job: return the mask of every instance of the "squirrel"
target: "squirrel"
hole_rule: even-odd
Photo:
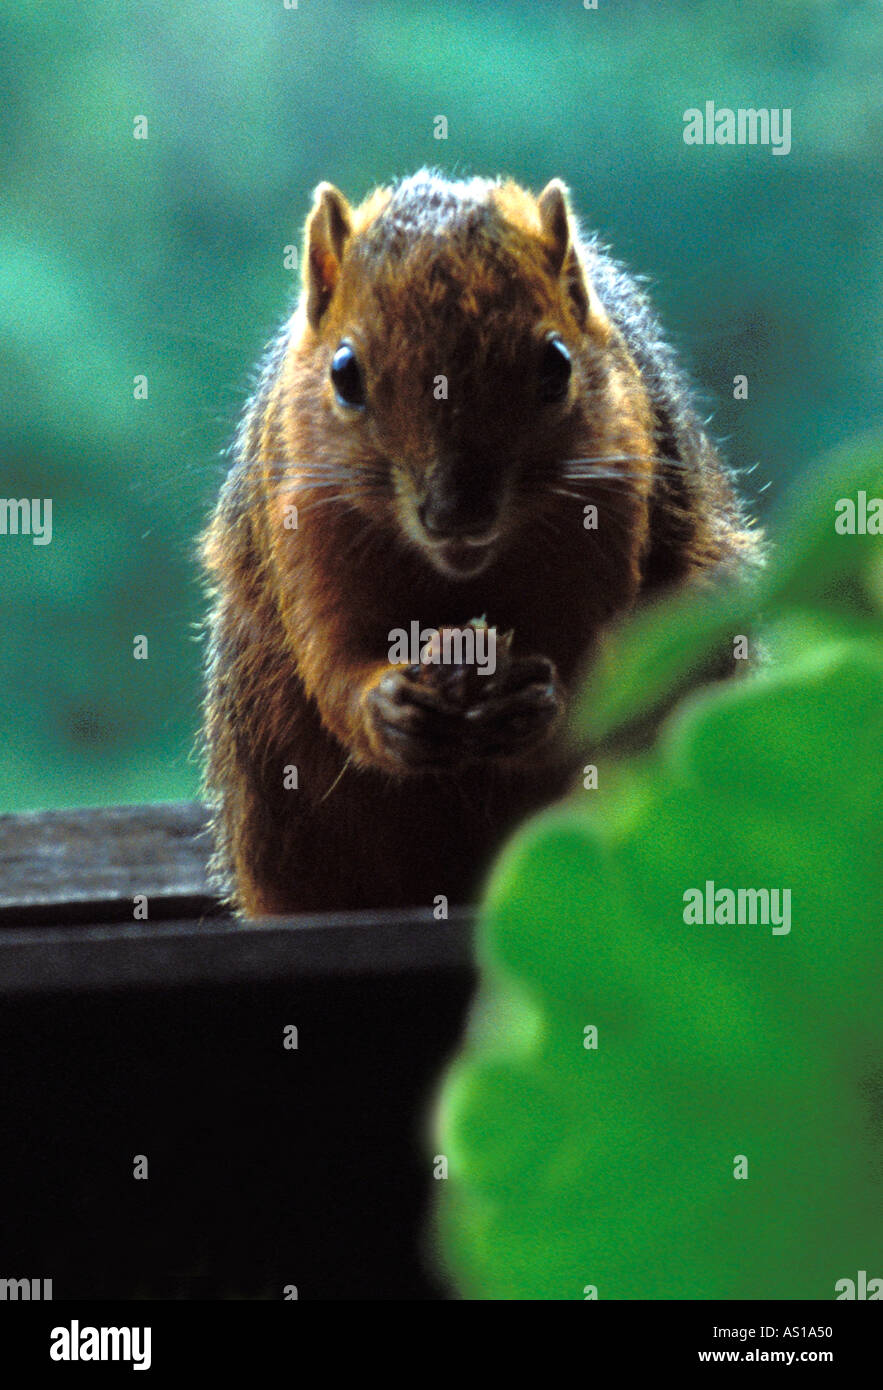
[[[537,197],[509,179],[450,181],[434,170],[423,170],[353,206],[333,185],[319,184],[306,224],[301,295],[266,355],[231,449],[232,463],[200,548],[213,599],[208,625],[203,735],[215,844],[213,867],[233,907],[245,916],[473,901],[495,852],[517,823],[567,790],[576,772],[563,735],[568,699],[610,625],[648,598],[685,584],[732,575],[760,561],[761,537],[696,415],[690,392],[643,290],[576,221],[565,184],[553,178]],[[478,672],[460,656],[439,661],[442,640],[451,631],[498,639],[494,668]],[[420,630],[420,650],[392,652],[393,633]]]

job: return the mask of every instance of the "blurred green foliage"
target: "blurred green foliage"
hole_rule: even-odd
[[[593,671],[577,723],[583,739],[612,734],[662,702],[714,643],[766,621],[770,663],[744,679],[707,687],[682,701],[650,751],[601,763],[597,790],[581,790],[521,831],[497,863],[479,935],[484,984],[470,1040],[446,1079],[435,1144],[449,1159],[449,1182],[441,1185],[440,1225],[445,1254],[467,1298],[582,1299],[588,1285],[603,1299],[832,1299],[837,1280],[880,1271],[883,1065],[880,1004],[883,886],[879,753],[883,744],[883,537],[835,533],[835,501],[883,495],[883,440],[837,459],[777,534],[776,559],[755,591],[664,605],[624,628],[607,664]],[[718,888],[790,890],[790,928],[684,921],[685,893],[710,881]],[[747,1179],[733,1177],[739,1155],[748,1159]],[[585,1027],[597,1028],[596,1048],[584,1045]]]
[[[709,3],[705,0],[602,0],[593,12],[574,1],[303,1],[291,11],[279,0],[145,0],[60,4],[21,0],[0,12],[2,204],[0,208],[0,293],[3,310],[0,494],[54,499],[54,541],[40,549],[24,538],[0,538],[4,601],[0,646],[5,745],[0,774],[0,808],[173,798],[194,792],[199,772],[190,754],[198,718],[200,593],[192,545],[223,473],[221,458],[256,359],[294,292],[283,249],[298,238],[314,183],[328,177],[353,197],[427,162],[455,172],[508,173],[537,188],[555,173],[571,183],[578,208],[636,271],[651,275],[664,321],[684,350],[732,459],[774,490],[826,445],[880,419],[881,243],[883,239],[881,9],[876,0]],[[782,159],[761,148],[685,147],[682,112],[710,98],[720,104],[791,107],[794,150]],[[149,636],[150,661],[132,660],[132,637]],[[732,400],[732,377],[749,375],[749,400]],[[450,120],[447,143],[432,139],[434,115]],[[133,376],[148,375],[149,399],[133,400]],[[148,116],[149,140],[133,140],[134,116]]]

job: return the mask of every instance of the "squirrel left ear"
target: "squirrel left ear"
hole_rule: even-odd
[[[306,224],[306,270],[307,316],[313,328],[317,327],[329,303],[338,280],[343,253],[352,231],[351,209],[344,195],[330,183],[324,182],[318,185],[314,194],[314,204]]]
[[[538,209],[542,231],[548,244],[554,272],[564,278],[572,304],[582,327],[588,327],[591,319],[598,327],[607,326],[608,321],[593,286],[588,281],[575,246],[576,240],[567,189],[560,179],[555,178],[548,183],[538,197]]]

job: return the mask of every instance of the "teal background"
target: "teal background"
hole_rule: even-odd
[[[634,270],[649,276],[663,320],[684,354],[727,451],[763,512],[791,485],[814,488],[813,460],[830,446],[881,423],[883,11],[877,1],[745,0],[739,4],[604,0],[590,12],[577,2],[374,3],[264,0],[20,3],[0,14],[0,334],[0,496],[52,497],[54,538],[47,548],[22,537],[0,537],[0,688],[3,704],[0,810],[174,798],[196,792],[201,595],[193,545],[223,474],[223,458],[257,358],[295,290],[283,247],[298,240],[314,184],[327,177],[353,198],[426,162],[456,173],[508,173],[537,189],[553,174],[570,183],[578,211]],[[719,106],[791,107],[793,150],[786,158],[758,148],[691,148],[682,143],[683,111],[711,99]],[[133,635],[149,636],[150,661],[132,660]],[[749,375],[749,401],[731,399],[735,374]],[[134,116],[148,116],[149,140],[132,140]],[[148,376],[149,400],[133,400],[133,376]],[[435,115],[448,116],[449,140],[433,140]]]

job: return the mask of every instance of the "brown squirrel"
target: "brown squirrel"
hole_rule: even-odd
[[[233,447],[233,463],[203,542],[202,556],[214,590],[207,654],[206,789],[214,811],[215,865],[233,903],[246,914],[406,906],[473,899],[495,849],[518,821],[565,790],[574,770],[560,734],[569,694],[608,625],[646,597],[705,574],[741,568],[757,559],[760,539],[696,416],[686,387],[643,292],[593,239],[580,236],[563,183],[553,179],[537,198],[511,181],[457,181],[424,170],[353,208],[335,187],[320,183],[306,227],[303,295],[268,354]],[[500,636],[492,675],[426,656],[448,630],[481,632],[480,613]],[[414,624],[427,642],[417,659],[391,660],[393,634]]]

